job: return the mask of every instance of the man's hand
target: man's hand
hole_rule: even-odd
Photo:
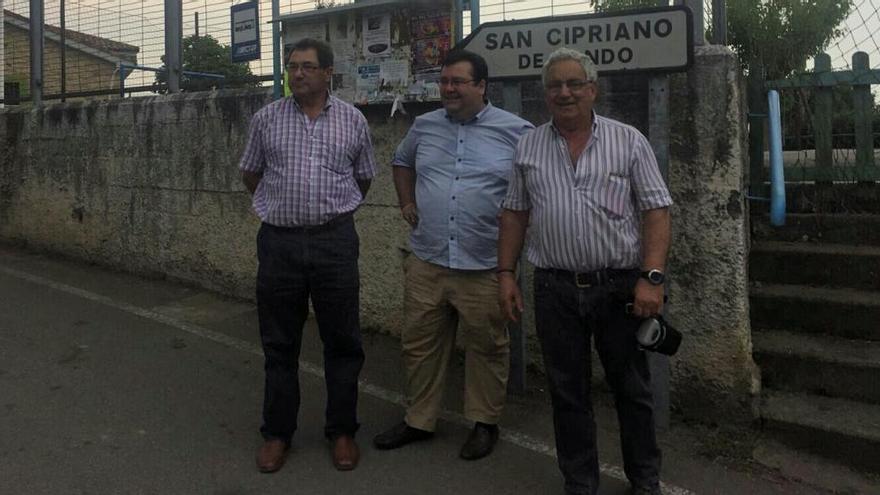
[[[511,321],[518,322],[518,316],[522,314],[524,307],[521,293],[516,280],[515,274],[508,272],[502,272],[498,274],[499,286],[499,304],[503,315]]]
[[[635,287],[634,294],[633,315],[640,318],[646,318],[660,314],[663,308],[664,289],[663,285],[653,285],[644,279],[639,279]]]
[[[402,217],[410,226],[415,227],[418,223],[419,219],[416,205],[413,203],[409,203],[400,208]]]

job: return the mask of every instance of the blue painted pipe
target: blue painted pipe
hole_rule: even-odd
[[[770,186],[771,192],[770,203],[770,221],[772,226],[783,226],[785,222],[785,212],[786,206],[782,151],[782,135],[779,96],[778,92],[771,89],[768,93],[769,115],[769,148],[770,170]]]

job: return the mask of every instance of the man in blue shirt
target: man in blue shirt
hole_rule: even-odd
[[[498,422],[505,402],[509,365],[509,340],[506,325],[497,302],[498,279],[494,271],[497,266],[498,217],[513,164],[514,151],[519,138],[534,126],[521,118],[492,106],[486,100],[488,69],[483,57],[460,49],[449,54],[442,67],[440,82],[443,108],[418,117],[395,152],[392,163],[394,181],[403,218],[411,225],[411,253],[405,261],[404,329],[401,336],[408,406],[404,421],[373,439],[377,449],[392,449],[433,436],[442,401],[447,370],[458,331],[466,352],[464,403],[464,416],[476,424],[461,452],[461,457],[472,461],[490,454],[498,438]]]

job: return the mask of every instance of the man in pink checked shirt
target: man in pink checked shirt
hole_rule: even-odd
[[[324,367],[327,389],[327,402],[324,434],[330,441],[334,466],[341,471],[355,469],[360,454],[354,439],[357,428],[357,380],[364,361],[359,322],[359,240],[352,215],[366,195],[376,167],[367,121],[357,109],[329,94],[329,86],[333,71],[333,50],[324,42],[305,38],[294,45],[286,65],[292,96],[273,102],[253,115],[249,137],[239,165],[245,186],[253,196],[253,207],[262,222],[257,238],[258,257],[257,292],[261,340],[265,358],[265,386],[261,432],[265,442],[256,455],[260,472],[275,472],[283,466],[296,427],[299,405],[298,360],[310,297],[324,347]]]

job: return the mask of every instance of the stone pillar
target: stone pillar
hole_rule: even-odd
[[[674,406],[687,417],[733,421],[749,421],[755,416],[760,383],[758,370],[753,361],[748,299],[748,264],[749,241],[745,195],[747,171],[745,94],[741,67],[735,54],[726,47],[705,45],[696,48],[695,63],[689,72],[671,76],[669,185],[675,204],[673,208],[673,239],[668,268],[670,275],[668,320],[686,335],[679,353],[672,361],[672,399]]]

